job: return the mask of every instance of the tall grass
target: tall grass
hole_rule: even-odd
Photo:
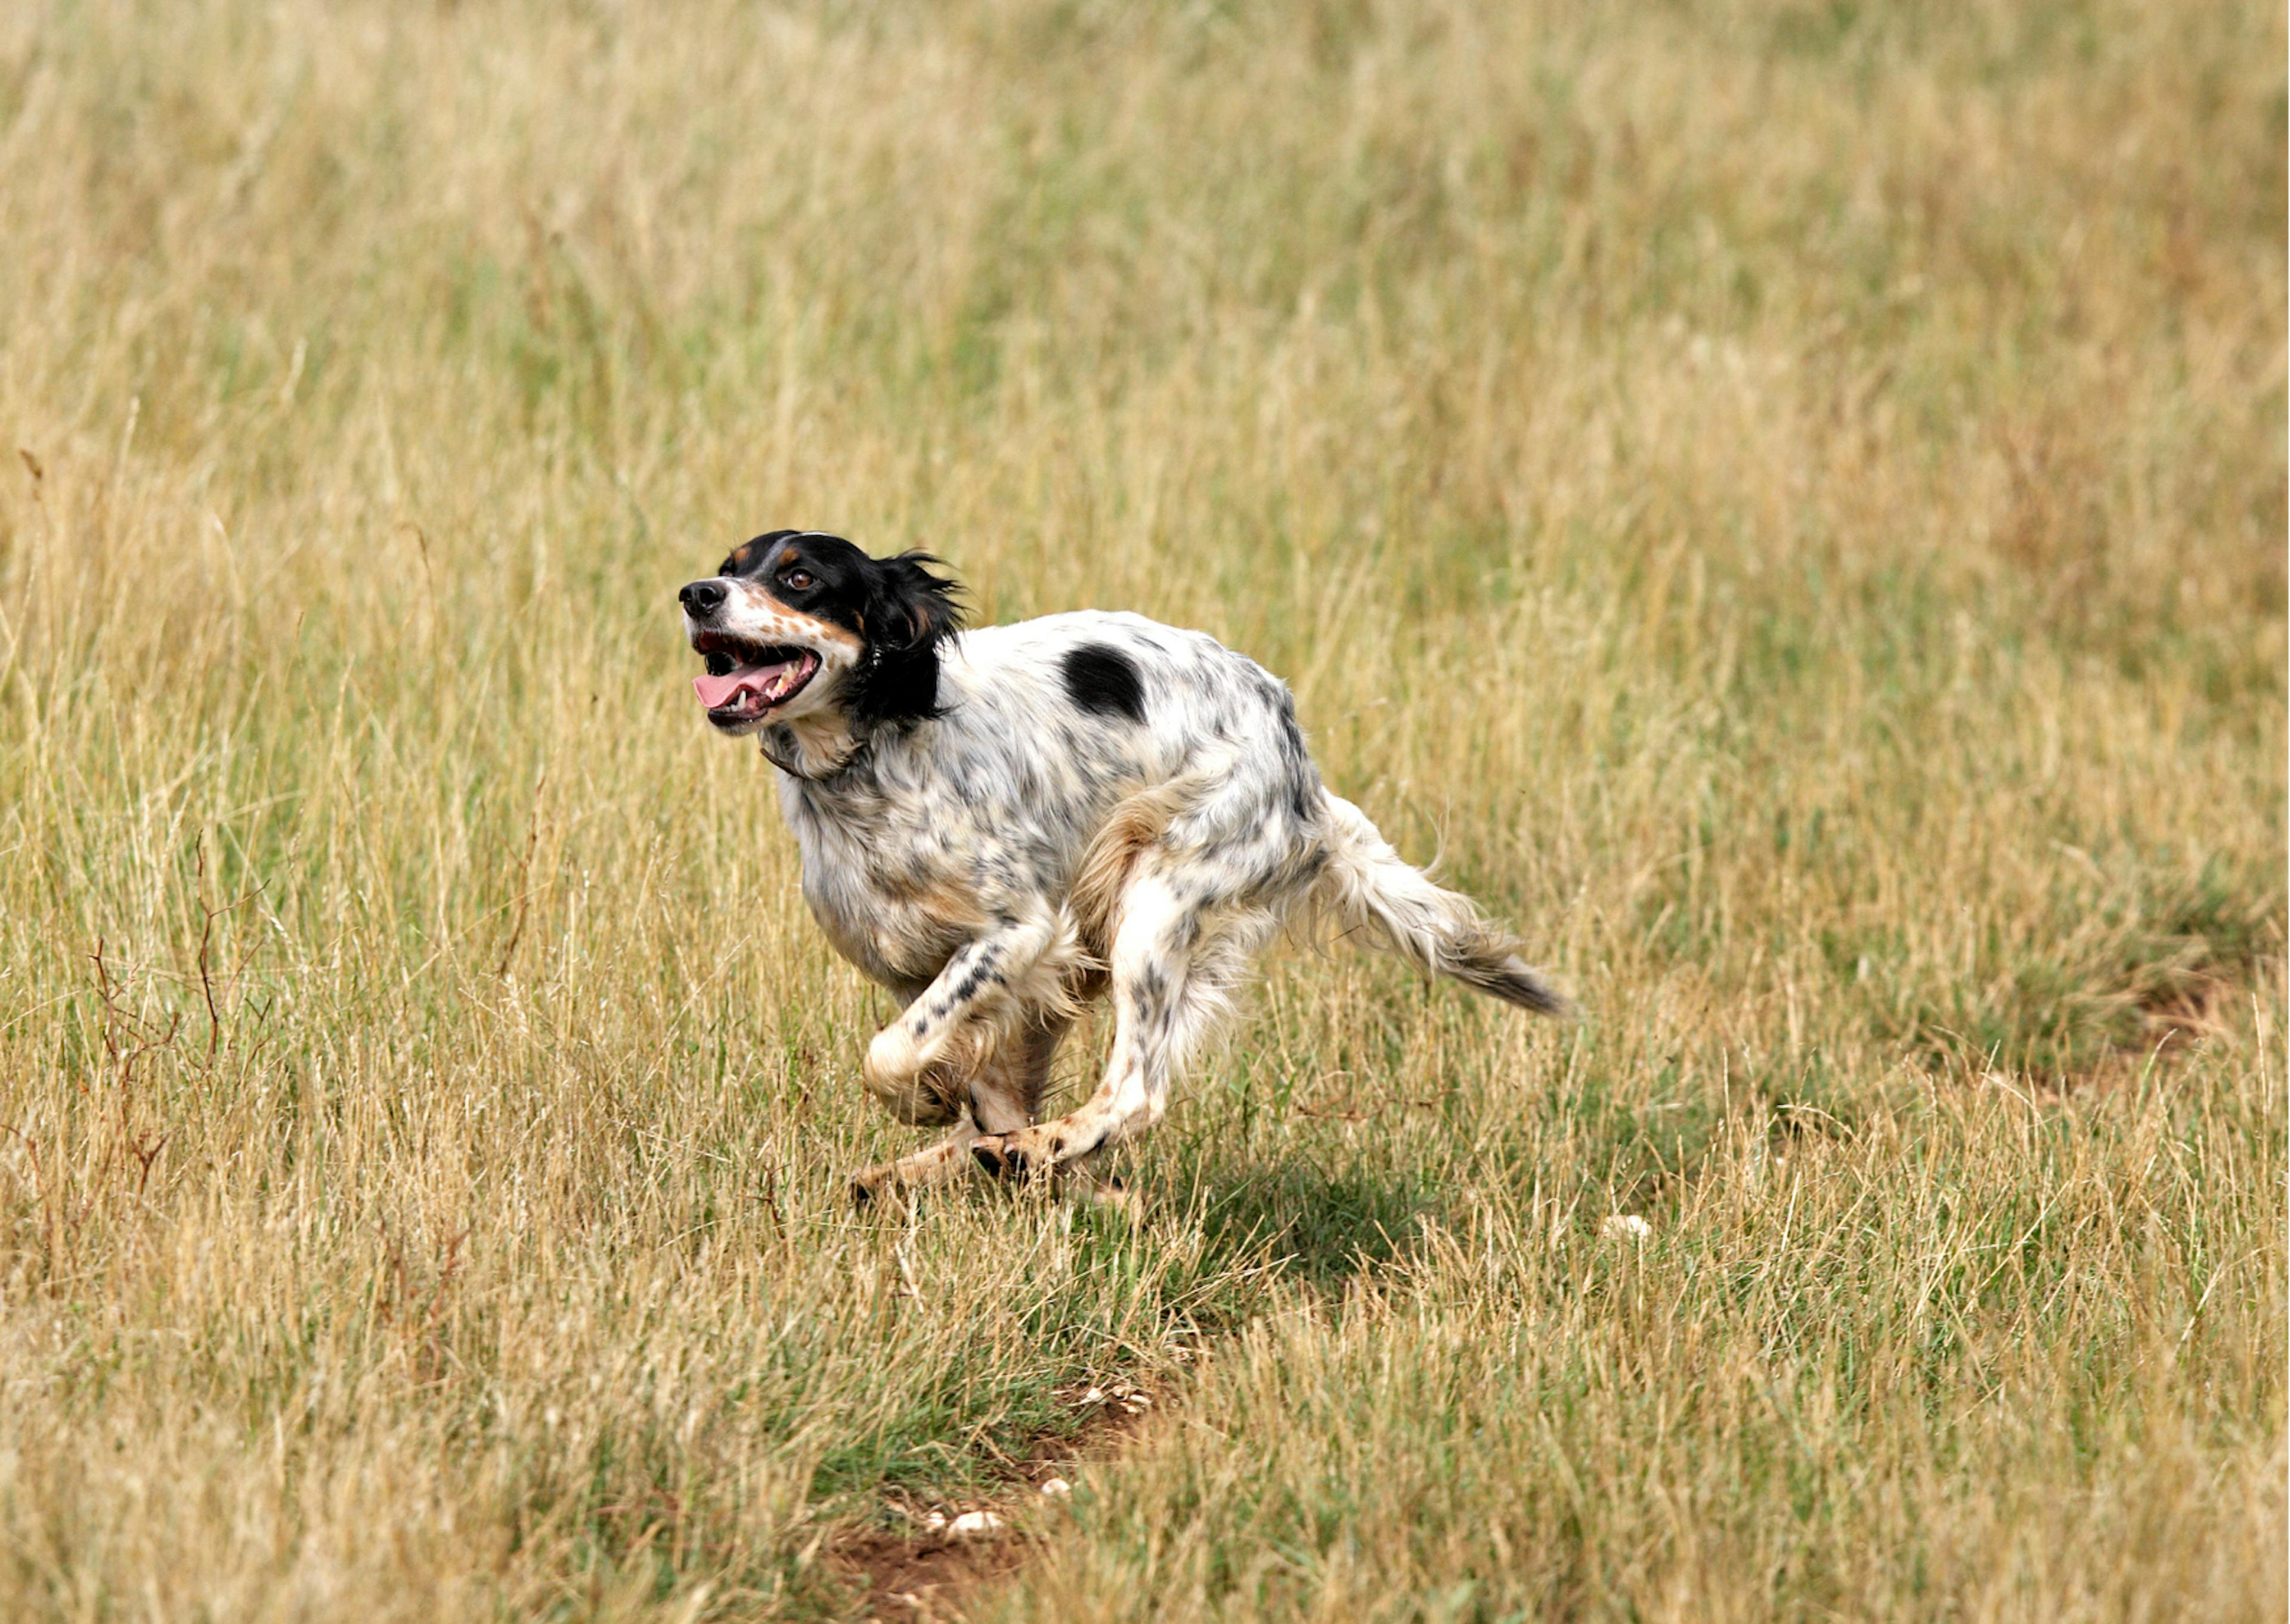
[[[2274,9],[2201,4],[1544,5],[550,7],[30,0],[0,15],[0,1616],[60,1620],[834,1617],[853,1604],[829,1555],[846,1532],[982,1491],[1021,1452],[1079,1425],[1073,1384],[1141,1373],[1180,1402],[1125,1464],[1093,1470],[1020,1580],[973,1608],[1053,1618],[2278,1618],[2284,1600],[2284,36]],[[1276,964],[1246,1027],[1134,1163],[1139,1221],[961,1188],[890,1220],[846,1213],[840,1175],[910,1140],[861,1103],[855,1061],[886,1009],[809,926],[762,764],[702,735],[671,595],[733,540],[783,523],[949,556],[989,620],[1094,604],[1208,628],[1287,676],[1331,781],[1519,925],[1590,1012],[1557,1029],[1350,958]]]

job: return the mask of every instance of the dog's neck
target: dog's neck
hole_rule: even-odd
[[[859,760],[869,749],[872,730],[861,730],[837,711],[768,725],[758,736],[763,754],[780,771],[806,781],[818,782],[837,777]]]

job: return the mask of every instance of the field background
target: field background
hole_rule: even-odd
[[[998,1620],[2279,1620],[2285,1600],[2285,36],[2279,6],[2203,0],[1992,4],[676,5],[21,0],[0,12],[0,1617],[27,1620],[845,1618],[867,1607],[845,1558],[917,1514],[1007,1496],[1013,1464],[1087,1426],[1087,1383],[1141,1382],[1155,1419],[1029,1526],[1017,1572],[926,1608]],[[958,1186],[908,1214],[854,1219],[842,1175],[915,1140],[861,1101],[855,1065],[885,1007],[808,924],[763,764],[703,729],[671,596],[737,539],[783,524],[942,552],[989,619],[1101,604],[1209,628],[1289,677],[1331,783],[1517,924],[1589,1013],[1550,1026],[1348,955],[1277,961],[1239,1036],[1132,1164],[1137,1219]]]

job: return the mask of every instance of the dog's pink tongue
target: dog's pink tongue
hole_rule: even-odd
[[[716,709],[731,701],[743,688],[753,684],[756,677],[752,668],[720,676],[704,674],[693,679],[694,690],[707,708]]]
[[[719,708],[747,691],[765,698],[797,661],[788,660],[766,665],[746,665],[723,676],[702,675],[693,679],[695,692],[709,710]]]

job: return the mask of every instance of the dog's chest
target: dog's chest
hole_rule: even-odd
[[[821,807],[804,797],[790,797],[786,810],[803,859],[802,889],[807,905],[836,950],[871,979],[895,988],[912,990],[930,982],[961,942],[974,934],[982,917],[974,879],[956,855],[977,844],[969,813],[945,808],[934,821],[885,813],[878,808]]]

